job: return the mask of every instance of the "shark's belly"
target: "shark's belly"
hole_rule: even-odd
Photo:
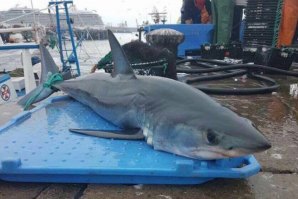
[[[139,128],[141,127],[140,122],[140,121],[137,110],[128,108],[126,107],[121,107],[116,105],[114,106],[106,106],[99,103],[94,105],[91,104],[90,107],[99,115],[117,126],[124,129],[130,129]]]

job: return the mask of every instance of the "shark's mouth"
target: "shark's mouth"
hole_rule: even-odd
[[[198,150],[194,151],[193,151],[189,157],[191,158],[200,159],[209,160],[216,159],[229,158],[233,156],[231,156],[221,152],[217,152],[208,150],[202,150],[196,151]]]
[[[238,157],[250,154],[252,151],[247,150],[243,149],[225,150],[218,148],[199,148],[191,150],[189,157],[192,158],[201,159],[205,159],[209,160],[214,159],[218,159],[227,158]]]
[[[167,149],[156,148],[154,149],[165,151],[176,154],[182,156],[194,159],[205,160],[223,159],[226,158],[239,157],[250,154],[253,152],[248,150],[242,149],[228,150],[224,150],[220,148],[216,147],[217,148],[207,147],[199,147],[201,148],[186,149],[182,150],[177,148]]]
[[[146,139],[148,144],[152,145],[155,150],[158,150],[163,151],[182,156],[194,159],[204,160],[208,160],[221,159],[228,158],[239,157],[254,153],[259,151],[250,149],[240,148],[235,148],[230,150],[226,150],[217,146],[209,146],[193,147],[189,147],[185,146],[185,147],[169,144],[166,142],[157,141],[153,140],[153,143],[150,143],[152,140],[150,136],[147,136]]]

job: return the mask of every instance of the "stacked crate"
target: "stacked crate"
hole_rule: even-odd
[[[248,0],[246,12],[246,22],[244,36],[244,43],[247,45],[262,45],[271,46],[275,47],[277,45],[278,37],[280,26],[281,14],[282,10],[283,0]]]

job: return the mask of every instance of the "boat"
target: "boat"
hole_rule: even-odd
[[[22,66],[17,67],[17,77],[10,77],[6,70],[1,72],[5,75],[0,75],[3,80],[2,83],[6,86],[1,93],[11,93],[15,93],[15,89],[19,94],[19,96],[29,92],[39,85],[40,76],[40,65],[38,62],[36,66],[32,67],[36,61],[34,58],[40,59],[36,56],[32,56],[30,50],[39,48],[39,43],[46,43],[46,34],[44,30],[45,26],[39,27],[36,21],[35,15],[41,13],[40,10],[21,8],[17,8],[15,9],[11,9],[12,13],[21,14],[11,20],[4,21],[7,22],[11,22],[18,19],[26,19],[25,23],[26,27],[21,26],[10,28],[7,27],[0,29],[0,33],[10,33],[10,35],[19,35],[20,38],[15,37],[14,42],[10,43],[3,43],[1,36],[0,39],[1,43],[0,48],[1,51],[14,50],[22,50],[21,57]],[[76,49],[80,42],[79,40],[76,46],[75,36],[73,32],[73,20],[70,16],[68,10],[69,5],[70,1],[64,6],[64,12],[55,12],[56,23],[55,26],[57,27],[56,34],[58,38],[60,57],[63,70],[67,70],[71,71],[76,70],[76,74],[80,75],[79,63],[77,58]],[[28,31],[35,32],[35,41],[30,43],[24,43],[21,32]],[[16,99],[14,98],[9,98],[5,97],[2,103],[11,101]],[[72,48],[66,47],[66,41],[71,42]],[[51,4],[50,1],[49,6],[55,5],[57,7],[62,3],[57,1],[57,4]],[[76,11],[77,12],[71,11],[79,17],[80,12]],[[76,66],[76,69],[72,69],[73,62]],[[89,11],[83,13],[90,15]],[[30,17],[35,20],[30,22]],[[63,20],[59,20],[62,16]],[[24,25],[23,21],[21,25]]]
[[[33,26],[37,22],[48,28],[52,26],[55,22],[55,13],[47,13],[44,11],[38,9],[34,9],[26,7],[21,7],[17,5],[16,6],[6,11],[0,11],[0,21],[7,21],[6,23],[10,25],[14,25]],[[104,24],[100,15],[93,11],[85,10],[78,10],[74,5],[69,11],[69,17],[72,19],[74,27],[93,27],[99,29],[104,29]],[[65,13],[61,15],[65,19]]]

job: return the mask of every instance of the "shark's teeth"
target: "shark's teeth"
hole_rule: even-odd
[[[147,144],[149,145],[153,145],[153,141],[152,137],[148,137],[147,140]]]
[[[143,134],[146,138],[148,135],[148,129],[146,128],[145,129],[144,127]]]
[[[150,131],[149,127],[148,129],[149,125],[148,123],[147,126],[146,124],[144,128],[143,126],[143,134],[148,145],[154,146],[153,145],[153,135],[152,131]]]

